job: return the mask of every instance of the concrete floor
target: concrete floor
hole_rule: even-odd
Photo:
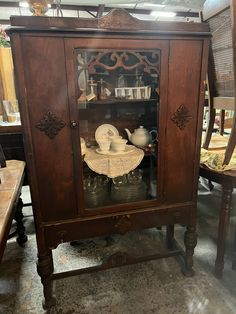
[[[55,281],[54,287],[57,298],[57,306],[49,313],[70,314],[74,313],[93,314],[105,314],[109,313],[120,314],[179,313],[184,314],[190,313],[225,314],[236,313],[236,272],[231,269],[234,215],[232,215],[227,245],[225,269],[223,278],[219,280],[213,276],[213,268],[216,251],[217,217],[221,194],[220,187],[216,186],[213,193],[208,192],[206,183],[202,182],[199,188],[199,197],[198,208],[199,212],[198,235],[198,244],[195,250],[194,261],[196,275],[192,278],[184,278],[181,272],[181,266],[175,258],[163,259],[104,271],[97,273],[71,277]],[[42,295],[42,288],[39,277],[36,272],[35,262],[37,257],[33,220],[31,208],[24,208],[25,224],[29,239],[24,249],[20,248],[14,239],[9,240],[0,268],[0,313],[8,314],[15,313],[31,313],[38,314],[45,313],[41,307]],[[101,258],[118,250],[135,251],[141,253],[155,249],[161,249],[160,233],[155,229],[149,229],[138,232],[131,232],[124,236],[113,236],[108,241],[104,238],[88,239],[73,246],[67,243],[60,246],[54,252],[55,267],[57,271],[65,270],[97,264]],[[176,236],[181,241],[185,228],[177,225]],[[25,187],[23,196],[24,202],[28,202],[29,192]],[[235,195],[233,203],[236,204]]]

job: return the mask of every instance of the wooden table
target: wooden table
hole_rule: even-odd
[[[24,177],[25,162],[16,160],[8,160],[7,163],[7,167],[3,168],[0,168],[0,177],[1,181],[0,186],[0,262],[6,245],[13,219],[15,219],[17,223],[17,233],[18,235],[17,242],[21,245],[27,241],[27,237],[25,234],[25,230],[22,219],[23,217],[22,210],[23,204],[20,198],[21,190]]]

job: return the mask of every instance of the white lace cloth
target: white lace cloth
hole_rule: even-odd
[[[102,155],[96,152],[95,148],[88,148],[85,155],[84,160],[87,164],[90,169],[99,174],[102,174],[112,178],[126,174],[135,169],[141,162],[144,156],[144,152],[141,149],[134,147],[134,149],[126,154],[106,155]]]

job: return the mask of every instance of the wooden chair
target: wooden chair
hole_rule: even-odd
[[[234,110],[233,124],[227,146],[224,152],[225,154],[223,164],[228,165],[229,164],[235,148],[236,142],[236,107],[234,95],[221,95],[222,90],[218,81],[220,69],[216,69],[217,64],[215,62],[214,55],[217,51],[210,48],[208,78],[208,94],[210,112],[209,113],[209,122],[203,146],[203,148],[208,149],[210,144],[217,108],[218,109],[222,110],[221,117],[221,134],[224,134],[224,114],[225,110]],[[208,168],[202,164],[200,167],[200,176],[222,185],[222,198],[219,216],[218,234],[217,243],[217,255],[215,263],[215,274],[218,278],[222,277],[224,265],[225,242],[228,228],[230,214],[233,188],[236,188],[236,170],[230,170],[219,172]],[[235,26],[236,20],[236,4],[233,0],[231,4],[226,1],[217,1],[207,0],[204,6],[203,15],[203,19],[208,21],[211,27],[211,19],[215,18],[227,10],[231,13],[229,16],[232,26],[232,46],[233,56],[232,65],[234,69],[234,73],[236,73],[236,30]],[[236,81],[232,75],[233,81],[233,90],[236,91]],[[222,24],[217,25],[219,31],[224,22],[222,19]],[[236,269],[236,259],[233,263],[233,268]]]

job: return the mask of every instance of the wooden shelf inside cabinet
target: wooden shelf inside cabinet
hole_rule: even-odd
[[[159,101],[156,99],[120,99],[116,98],[118,99],[112,99],[100,100],[88,102],[82,101],[78,101],[78,104],[95,105],[102,105],[119,104],[137,104],[150,103],[154,103]]]

